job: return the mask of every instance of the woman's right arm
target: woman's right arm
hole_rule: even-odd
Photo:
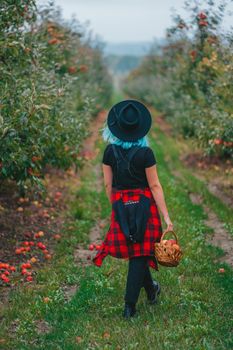
[[[145,169],[147,180],[152,193],[155,201],[159,208],[164,218],[165,223],[167,224],[167,229],[165,230],[173,230],[173,224],[170,219],[165,201],[163,190],[158,177],[156,165],[153,165],[153,166],[146,168]]]

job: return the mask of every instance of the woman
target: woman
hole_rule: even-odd
[[[164,197],[163,190],[158,177],[156,166],[156,161],[153,151],[148,145],[147,134],[151,126],[151,114],[144,104],[136,100],[124,100],[113,106],[109,112],[106,126],[103,133],[104,140],[110,142],[105,149],[102,162],[105,188],[109,200],[112,205],[111,222],[109,229],[99,251],[93,260],[94,264],[100,267],[107,254],[117,258],[129,259],[125,296],[125,306],[123,314],[125,318],[133,317],[136,312],[136,305],[140,293],[141,287],[145,288],[148,300],[151,304],[156,303],[161,289],[159,283],[153,280],[148,266],[158,270],[158,265],[154,253],[154,243],[159,242],[162,234],[162,226],[158,207],[162,214],[168,230],[173,230],[173,225],[169,217]]]

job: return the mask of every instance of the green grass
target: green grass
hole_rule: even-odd
[[[213,260],[222,255],[221,250],[206,244],[204,235],[211,230],[204,225],[203,221],[206,217],[201,206],[193,204],[189,198],[189,191],[202,192],[205,202],[223,218],[227,219],[228,209],[211,196],[201,182],[193,177],[190,171],[183,168],[178,159],[179,151],[168,137],[155,128],[156,139],[151,140],[151,146],[155,152],[158,164],[158,172],[163,187],[168,208],[185,255],[178,268],[168,268],[159,266],[159,272],[152,271],[154,278],[160,282],[162,290],[158,306],[147,306],[144,290],[141,293],[138,304],[138,316],[128,322],[122,319],[122,314],[127,268],[127,261],[107,257],[101,268],[94,266],[83,268],[74,264],[73,251],[79,242],[89,243],[88,232],[98,219],[109,217],[110,207],[103,189],[99,194],[95,190],[95,177],[93,172],[85,173],[81,187],[77,190],[75,200],[70,205],[70,211],[67,216],[67,229],[64,233],[65,238],[58,244],[55,259],[37,274],[38,285],[33,289],[23,288],[12,293],[10,307],[5,310],[0,338],[8,339],[2,349],[30,350],[35,349],[41,350],[106,349],[133,349],[137,347],[142,350],[154,349],[161,350],[217,350],[233,348],[233,338],[232,334],[233,318],[232,270],[225,264],[215,264]],[[65,284],[78,284],[78,289],[71,301],[66,302],[60,285]],[[38,335],[35,329],[35,321],[41,319],[47,321],[51,328],[50,333]],[[180,170],[185,177],[184,182],[172,175],[170,165],[164,159],[165,153],[171,157],[171,163]],[[97,159],[92,162],[92,166],[101,161],[104,144],[99,140],[96,146],[101,149]],[[19,324],[14,333],[7,333],[8,325],[17,318]],[[225,266],[226,274],[219,274],[217,269]],[[52,300],[47,305],[42,301],[46,295]]]

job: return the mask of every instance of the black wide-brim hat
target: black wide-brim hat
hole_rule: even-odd
[[[148,132],[151,126],[152,120],[150,112],[144,104],[136,100],[127,99],[129,100],[124,100],[114,105],[110,110],[108,114],[107,121],[108,127],[114,136],[124,141],[132,142],[137,140],[145,136]]]

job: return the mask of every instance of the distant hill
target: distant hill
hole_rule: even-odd
[[[154,41],[142,42],[122,42],[116,43],[106,42],[104,43],[103,52],[107,55],[117,55],[122,56],[126,55],[135,56],[144,56],[149,53],[150,50],[152,46],[154,47],[166,44],[164,39],[155,39]]]
[[[143,56],[139,56],[123,55],[121,55],[123,56],[110,54],[111,55],[106,56],[105,60],[110,71],[114,73],[120,74],[124,74],[138,67],[140,64],[143,58]]]
[[[144,57],[150,52],[153,46],[153,51],[160,51],[160,46],[165,44],[165,39],[157,39],[152,42],[131,42],[115,43],[105,42],[102,47],[103,52],[106,59],[107,64],[112,72],[123,74],[137,67],[141,62]]]
[[[146,55],[149,51],[152,44],[152,42],[133,42],[117,43],[113,43],[107,42],[106,44],[105,42],[104,53],[107,55],[119,55],[142,56]]]
[[[162,39],[159,39],[152,42],[135,42],[113,43],[105,42],[102,48],[105,58],[106,63],[113,78],[114,84],[117,89],[118,89],[120,85],[123,78],[127,76],[128,73],[139,66],[145,56],[151,51],[152,47],[154,51],[159,51],[159,46],[164,44],[166,42]]]

